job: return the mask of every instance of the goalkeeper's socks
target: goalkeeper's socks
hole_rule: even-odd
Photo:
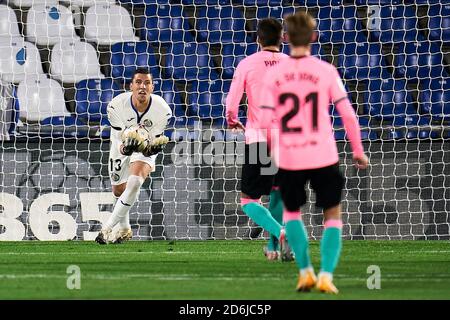
[[[303,222],[301,219],[301,211],[289,211],[285,209],[283,214],[283,218],[285,223],[286,234],[288,241],[289,245],[294,252],[297,265],[300,270],[312,267],[309,252],[309,243],[305,227]]]
[[[277,189],[273,189],[270,194],[269,210],[275,220],[281,225],[283,221],[282,222],[283,216],[283,205],[280,191]],[[270,238],[268,244],[268,250],[273,251],[277,250],[277,243],[278,245],[277,239],[274,235],[270,235]]]
[[[342,246],[342,241],[341,237],[342,231],[342,221],[339,219],[330,219],[325,222],[325,226],[322,239],[320,244],[321,258],[321,272],[333,273],[336,267],[339,260],[340,255]]]
[[[269,210],[259,203],[259,199],[253,199],[241,198],[241,202],[242,208],[245,214],[253,220],[256,224],[260,226],[271,234],[279,238],[281,229],[281,225],[273,218]]]
[[[129,210],[134,204],[137,199],[142,185],[145,180],[141,177],[133,175],[129,176],[125,190],[119,198],[114,208],[112,215],[104,226],[104,229],[109,228],[113,229],[116,224],[126,217],[128,218]]]

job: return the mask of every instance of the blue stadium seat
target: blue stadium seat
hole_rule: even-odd
[[[383,80],[370,80],[369,83],[368,89],[365,93],[365,99],[369,108],[368,113],[372,116],[379,120],[385,120],[391,123],[402,121],[406,122],[406,118],[412,116],[416,116],[417,112],[413,106],[413,101],[406,86],[406,82],[402,80],[385,79]]]
[[[327,0],[329,1],[323,0],[295,0],[294,3],[299,5],[306,6],[331,6],[329,5],[336,6],[341,5],[343,1],[341,0]]]
[[[186,5],[232,5],[232,0],[182,0],[182,3]]]
[[[226,94],[229,89],[229,82],[223,82],[218,80],[209,82],[201,81],[197,81],[192,84],[192,88],[188,95],[189,105],[198,112],[198,116],[201,120],[212,124],[216,126],[222,126],[225,121],[225,104]]]
[[[181,5],[164,5],[151,6],[147,6],[145,12],[145,27],[141,33],[141,39],[149,41],[154,43],[159,42],[165,45],[176,43],[192,42],[195,40],[189,30],[191,29],[189,25],[188,20],[183,14]]]
[[[198,40],[210,43],[228,43],[230,42],[237,43],[247,42],[247,37],[245,29],[245,20],[242,11],[236,7],[226,6],[222,7],[216,6],[204,6],[199,9],[197,17],[196,29],[198,32]]]
[[[390,5],[397,4],[401,3],[401,0],[356,0],[355,3],[355,4],[359,6],[362,5]]]
[[[80,81],[76,85],[76,92],[75,96],[76,108],[76,113],[79,118],[88,123],[101,123],[102,119],[107,117],[107,106],[111,99],[122,92],[118,84],[111,79],[88,79]]]
[[[168,127],[170,128],[179,127],[185,127],[188,125],[193,125],[194,119],[190,117],[186,109],[186,105],[184,104],[180,93],[177,89],[175,82],[171,80],[158,80],[160,79],[154,81],[154,93],[163,97],[166,102],[168,103],[171,108],[174,116],[170,119]]]
[[[430,5],[428,13],[429,18],[429,22],[428,26],[430,31],[429,35],[430,39],[442,41],[446,43],[450,42],[450,3],[447,2],[447,4],[442,4],[438,3]]]
[[[326,43],[330,42],[334,44],[361,42],[367,42],[367,40],[361,31],[362,29],[361,24],[357,18],[356,8],[353,6],[345,6],[331,7],[322,7],[319,9],[317,21],[317,28],[319,32],[319,42]]]
[[[165,57],[166,73],[166,77],[184,81],[188,80],[203,79],[201,80],[208,79],[213,80],[218,79],[218,75],[214,69],[212,56],[209,53],[209,48],[207,44],[192,42],[193,43],[176,44],[169,46],[168,51]]]
[[[111,48],[111,71],[113,79],[119,79],[123,82],[130,82],[132,75],[136,68],[141,67],[149,68],[154,78],[160,78],[160,73],[153,49],[148,42],[122,42],[114,44]]]
[[[235,69],[241,60],[250,55],[258,51],[258,45],[255,43],[240,43],[238,44],[228,43],[223,45],[222,50],[222,62],[223,72],[222,77],[230,80],[233,76]]]
[[[372,39],[377,42],[379,41],[388,43],[405,42],[414,42],[423,38],[419,33],[420,27],[415,13],[410,6],[398,5],[393,6],[380,6],[380,17],[371,17],[369,20],[368,26]]]
[[[421,90],[419,94],[419,104],[420,112],[425,115],[431,115],[432,119],[440,122],[443,121],[450,121],[450,78],[437,78],[439,79],[426,80],[420,83]]]
[[[424,41],[425,42],[405,43],[399,43],[396,58],[396,66],[395,73],[397,77],[407,78],[410,80],[418,81],[420,79],[442,77],[446,74],[444,67],[443,69],[444,58],[438,46],[432,43]]]
[[[159,4],[169,4],[169,0],[120,0],[118,1],[122,4],[128,5],[141,6]]]
[[[355,79],[364,80],[369,78],[380,79],[386,79],[390,77],[387,71],[385,62],[382,55],[381,46],[378,44],[359,43],[357,44],[352,43],[341,46],[338,63],[340,68],[343,73],[344,78],[349,79]]]

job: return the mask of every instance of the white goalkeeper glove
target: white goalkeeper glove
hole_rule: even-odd
[[[162,151],[165,146],[169,141],[168,137],[164,135],[162,135],[152,140],[152,142],[146,147],[142,150],[142,154],[147,157],[149,157],[158,153]]]

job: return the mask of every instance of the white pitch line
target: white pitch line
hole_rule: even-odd
[[[119,251],[99,251],[95,252],[82,252],[84,253],[76,252],[0,252],[0,255],[84,255],[113,254],[111,255],[120,254],[124,254],[128,255],[133,254],[165,254],[169,255],[178,254],[211,254],[209,255],[218,254],[229,254],[244,255],[248,255],[250,252],[234,252],[224,251],[220,252],[216,251],[212,252],[213,251],[145,251],[139,252],[127,251],[123,252]]]

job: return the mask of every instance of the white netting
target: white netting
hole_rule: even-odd
[[[162,95],[172,108],[174,115],[167,132],[173,140],[158,158],[156,172],[147,180],[130,216],[135,239],[219,239],[254,238],[263,235],[240,210],[240,166],[242,162],[243,137],[224,130],[224,103],[236,65],[244,57],[257,51],[255,28],[259,19],[273,17],[278,19],[297,10],[306,10],[317,18],[319,38],[312,48],[314,54],[338,67],[359,117],[366,149],[371,159],[371,169],[358,173],[352,168],[350,151],[338,114],[331,108],[343,171],[348,177],[343,195],[344,237],[351,239],[449,239],[450,207],[450,158],[449,154],[450,88],[449,75],[450,5],[443,1],[346,1],[202,0],[43,1],[0,0],[0,137],[2,150],[0,164],[0,240],[37,239],[92,239],[112,209],[111,187],[108,175],[109,126],[106,116],[106,104],[116,95],[127,90],[132,72],[138,67],[148,67],[153,74],[156,93]],[[315,238],[321,236],[322,216],[313,206],[314,195],[310,193],[310,201],[302,210],[309,233]],[[245,98],[239,117],[245,122]]]

